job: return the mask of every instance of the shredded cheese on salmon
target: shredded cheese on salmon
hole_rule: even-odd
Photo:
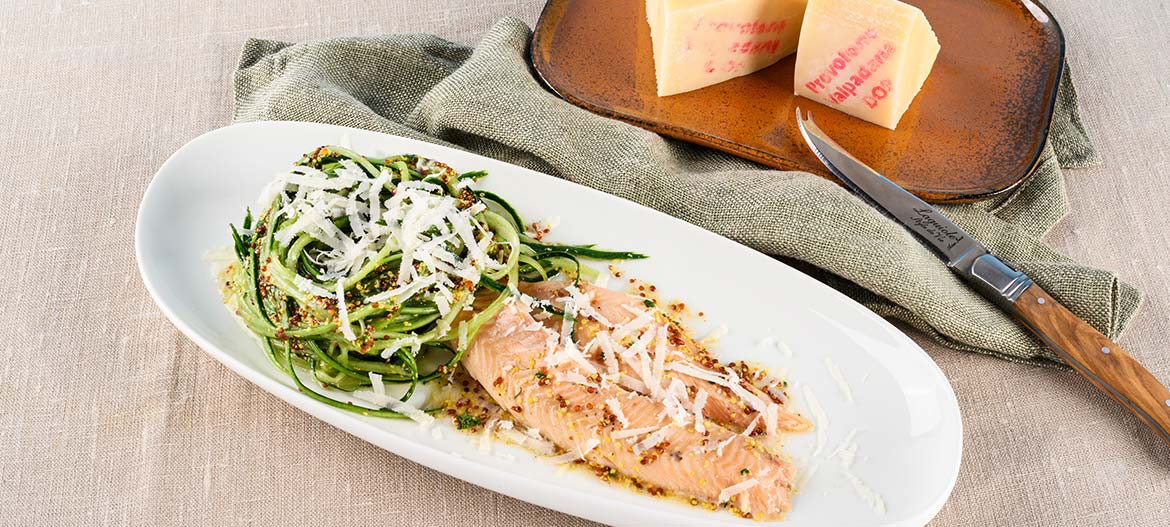
[[[611,439],[618,440],[637,436],[655,431],[659,429],[658,425],[657,426],[643,427],[623,430],[614,432],[610,435]]]
[[[643,440],[634,445],[633,450],[634,454],[640,454],[658,445],[664,440],[670,426],[669,424],[653,432]]]
[[[605,401],[607,406],[617,419],[622,426],[622,429],[627,429],[630,423],[628,419],[623,413],[620,402],[615,398],[610,398]]]
[[[748,479],[725,488],[720,492],[716,502],[723,503],[728,501],[733,497],[738,495],[754,487],[760,483],[756,478],[748,478]]]
[[[703,410],[708,398],[708,391],[701,389],[697,393],[693,405],[694,427],[696,432],[701,434],[705,432],[705,420],[703,416]]]

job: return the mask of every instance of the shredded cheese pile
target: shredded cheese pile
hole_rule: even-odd
[[[293,222],[282,227],[276,234],[277,241],[285,245],[292,244],[304,232],[326,245],[324,249],[306,252],[306,256],[323,271],[320,281],[336,281],[336,290],[330,292],[298,274],[293,281],[305,294],[337,300],[342,334],[351,341],[356,338],[349,324],[343,289],[369,271],[362,267],[394,251],[402,251],[394,288],[365,298],[365,303],[386,302],[402,303],[418,294],[431,294],[441,316],[448,315],[455,301],[457,283],[478,284],[482,272],[503,268],[504,264],[488,255],[492,234],[475,216],[486,208],[481,202],[468,206],[455,197],[443,193],[438,185],[424,181],[404,181],[394,187],[390,198],[382,199],[392,174],[385,169],[373,177],[351,160],[342,160],[333,177],[313,167],[298,166],[274,179],[261,195],[261,202],[270,202],[280,195],[280,207],[273,219]],[[348,220],[349,234],[336,226],[336,219]]]
[[[641,453],[659,444],[670,427],[691,427],[700,434],[706,429],[704,412],[710,393],[700,388],[692,398],[683,382],[668,372],[674,372],[725,387],[759,414],[741,435],[746,437],[762,426],[770,434],[778,431],[779,405],[773,401],[767,401],[743,387],[743,381],[734,371],[718,372],[699,366],[688,360],[669,343],[667,328],[657,307],[637,308],[622,305],[634,318],[616,326],[592,306],[592,295],[569,283],[565,288],[568,294],[561,299],[564,316],[559,332],[550,330],[538,323],[527,329],[546,331],[546,366],[555,367],[569,362],[577,369],[559,373],[559,380],[600,389],[611,383],[645,395],[662,404],[663,409],[658,417],[667,419],[662,426],[631,428],[618,398],[606,399],[605,404],[618,420],[620,429],[610,435],[611,439],[632,441],[634,453]],[[582,349],[572,338],[573,322],[580,317],[589,318],[610,329],[600,329]],[[603,369],[599,370],[587,357],[599,349],[603,354]],[[719,455],[730,440],[707,447]],[[621,373],[621,363],[636,372],[640,379]],[[529,308],[533,310],[538,302],[528,299]]]

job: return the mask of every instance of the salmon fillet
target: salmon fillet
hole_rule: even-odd
[[[666,384],[678,378],[692,396],[703,390],[708,392],[704,415],[710,419],[737,432],[747,430],[752,434],[770,433],[775,431],[802,432],[812,429],[811,421],[786,408],[770,394],[741,379],[735,382],[737,389],[696,377],[705,373],[727,378],[730,372],[687,335],[661,314],[648,319],[649,332],[661,327],[668,332],[665,363],[680,361],[694,367],[685,369],[695,375],[677,371],[667,371],[662,382]],[[583,316],[577,317],[574,333],[578,342],[590,342],[603,333],[636,321],[640,317],[652,316],[652,310],[645,303],[645,299],[582,282],[571,295],[566,282],[546,281],[524,284],[523,291],[535,298],[550,301],[562,308],[571,296]],[[626,383],[626,387],[646,395],[650,389],[639,368],[629,362],[618,360],[618,372],[638,383]],[[606,366],[602,356],[603,350],[591,348],[589,359],[605,372]],[[649,358],[653,360],[656,349],[647,350]]]
[[[525,304],[510,298],[497,316],[479,329],[461,362],[466,369],[515,420],[538,432],[575,458],[581,458],[659,488],[714,503],[729,503],[747,516],[769,519],[779,518],[790,508],[789,495],[793,485],[794,467],[766,451],[752,438],[739,434],[712,422],[687,416],[650,397],[626,389],[604,379],[599,370],[557,332],[536,321]],[[683,405],[693,410],[694,401],[682,392]]]

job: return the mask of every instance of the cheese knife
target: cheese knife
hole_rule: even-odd
[[[865,200],[915,234],[943,260],[950,269],[962,277],[977,291],[1011,315],[1095,386],[1118,402],[1154,431],[1164,441],[1170,445],[1170,390],[1120,346],[1069,311],[1025,274],[998,258],[968,233],[936,209],[872,169],[851,155],[817,126],[809,114],[803,117],[798,107],[796,113],[798,127],[811,150],[832,173]]]

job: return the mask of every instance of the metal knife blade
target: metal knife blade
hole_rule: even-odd
[[[920,236],[950,264],[971,258],[972,253],[984,254],[988,252],[973,236],[944,216],[933,207],[883,176],[852,156],[842,147],[826,135],[811,119],[811,114],[803,120],[797,108],[797,121],[799,129],[817,157],[840,179],[881,210]]]
[[[829,170],[860,196],[924,240],[950,267],[984,291],[1013,301],[1032,281],[992,255],[981,243],[935,208],[883,176],[851,155],[817,126],[810,115],[803,117],[798,107],[796,111],[798,128],[814,153]]]
[[[799,129],[812,150],[831,172],[867,201],[917,235],[939,254],[949,267],[969,282],[981,293],[1014,317],[1096,387],[1120,403],[1154,431],[1166,443],[1170,444],[1170,390],[1120,346],[1077,317],[1028,277],[993,255],[968,233],[931,206],[859,161],[824,133],[812,120],[811,115],[803,118],[798,107],[796,114]]]

